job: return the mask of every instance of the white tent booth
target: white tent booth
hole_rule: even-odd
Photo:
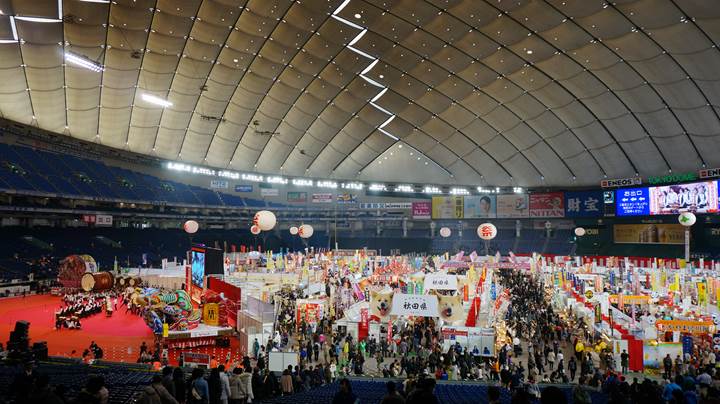
[[[359,336],[359,329],[361,321],[361,310],[364,309],[369,310],[369,302],[362,301],[353,305],[345,310],[343,318],[336,321],[333,325],[333,330],[345,331],[345,333],[352,336],[355,341],[357,341]],[[379,334],[379,324],[376,324],[376,328],[378,329],[377,334]],[[372,322],[370,325],[370,329],[372,329]],[[370,338],[372,338],[372,333],[370,332]]]

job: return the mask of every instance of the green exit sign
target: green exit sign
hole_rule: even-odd
[[[674,174],[670,174],[663,176],[648,177],[648,183],[655,185],[658,184],[664,184],[677,183],[698,180],[698,175],[694,172],[690,172],[688,173]]]

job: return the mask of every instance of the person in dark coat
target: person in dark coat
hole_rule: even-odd
[[[222,386],[220,378],[220,370],[217,368],[213,368],[208,378],[209,396],[209,404],[221,404]]]
[[[174,368],[172,378],[174,386],[174,396],[178,402],[184,402],[186,397],[186,392],[185,375],[183,369],[179,367]]]

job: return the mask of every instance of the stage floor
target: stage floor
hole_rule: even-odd
[[[29,331],[30,343],[47,341],[49,356],[80,357],[93,340],[104,350],[104,360],[135,363],[139,356],[139,348],[144,340],[151,350],[154,346],[154,336],[141,317],[125,312],[125,306],[121,307],[109,318],[102,312],[82,320],[82,330],[54,329],[54,314],[62,305],[60,297],[48,295],[36,295],[38,296],[18,297],[0,299],[0,340],[5,346],[9,338],[9,334],[14,328],[16,321],[25,320],[30,323]],[[231,337],[231,348],[203,347],[170,351],[170,362],[175,365],[180,351],[204,353],[216,356],[223,363],[228,352],[232,352],[233,360],[239,356],[237,339]]]

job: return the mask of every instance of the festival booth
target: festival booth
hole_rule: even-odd
[[[470,327],[458,326],[442,326],[441,331],[444,338],[443,343],[443,351],[447,351],[452,346],[458,343],[469,352],[473,352],[477,347],[480,357],[494,357],[497,351],[495,333],[495,328]]]
[[[325,317],[327,300],[323,298],[317,299],[296,299],[296,327],[299,327],[303,320],[307,325],[316,324]]]
[[[366,338],[371,335],[370,328],[371,328],[369,310],[370,303],[366,301],[362,301],[353,305],[344,311],[344,316],[342,319],[338,320],[333,323],[333,328],[340,333],[345,333],[352,336],[354,340],[359,341]],[[376,329],[374,334],[375,338],[379,337],[379,324],[373,321],[373,328]]]
[[[241,350],[246,353],[251,353],[256,338],[261,345],[265,345],[270,339],[274,338],[273,329],[275,318],[275,309],[273,305],[265,302],[253,296],[247,296],[242,310],[237,313],[237,329]]]

